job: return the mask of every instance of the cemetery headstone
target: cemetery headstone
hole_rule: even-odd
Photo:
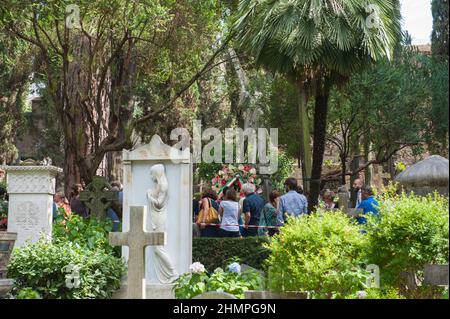
[[[338,193],[338,199],[339,209],[342,211],[346,213],[350,216],[355,217],[359,216],[363,212],[362,209],[351,208],[349,207],[350,199],[350,195],[345,186],[343,186],[339,188]]]
[[[118,200],[118,192],[113,190],[111,185],[106,181],[104,177],[98,176],[94,176],[92,182],[86,186],[85,190],[80,193],[80,201],[82,201],[90,211],[90,216],[93,218],[102,220],[105,219],[107,209],[110,208],[113,202]]]
[[[150,245],[155,246],[161,246],[165,245],[166,239],[164,232],[147,232],[145,229],[147,218],[147,208],[144,206],[138,207],[134,206],[130,208],[130,224],[129,231],[121,233],[113,232],[109,233],[109,241],[112,246],[127,246],[129,250],[127,284],[127,298],[132,299],[146,299],[145,269],[145,247]]]
[[[24,245],[27,240],[34,242],[38,241],[42,235],[51,236],[52,229],[53,197],[55,190],[55,183],[56,175],[62,172],[62,169],[50,165],[44,166],[35,165],[29,161],[24,161],[18,166],[4,166],[3,168],[7,173],[7,190],[9,195],[8,208],[8,231],[17,233],[17,237],[16,246],[19,247]]]
[[[192,202],[193,197],[192,186],[192,163],[189,148],[182,151],[165,144],[158,135],[154,135],[149,144],[141,145],[130,151],[123,151],[124,176],[123,185],[123,231],[128,231],[130,224],[130,206],[147,206],[149,217],[147,221],[146,228],[154,232],[167,232],[167,242],[162,245],[145,248],[147,299],[174,298],[173,289],[173,283],[180,274],[189,272],[189,267],[192,263]],[[123,247],[122,252],[125,259],[131,258],[128,254],[128,247]]]
[[[426,265],[424,271],[424,283],[429,285],[442,286],[448,286],[449,284],[449,265]]]

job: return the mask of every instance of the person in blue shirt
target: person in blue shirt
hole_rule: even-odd
[[[364,210],[363,211],[363,215],[356,218],[358,224],[364,224],[367,222],[366,217],[363,216],[369,214],[379,217],[379,204],[373,196],[372,188],[368,187],[363,187],[361,190],[361,196],[362,202],[355,208]]]
[[[298,189],[297,180],[292,177],[285,180],[285,184],[286,190],[286,194],[280,197],[279,204],[279,220],[282,224],[286,221],[288,214],[296,217],[302,214],[308,214],[308,203],[307,199],[304,195],[297,192]]]
[[[264,199],[260,195],[256,194],[256,186],[251,183],[245,183],[242,188],[245,194],[245,198],[243,202],[243,212],[245,217],[244,224],[243,237],[258,236],[258,231],[256,227],[247,227],[250,226],[258,226],[261,212],[265,204]]]

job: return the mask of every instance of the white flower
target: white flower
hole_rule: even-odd
[[[358,291],[357,294],[358,299],[365,299],[367,296],[367,292],[365,291]]]
[[[240,171],[244,170],[244,165],[240,164],[238,167],[238,168]]]
[[[218,175],[221,176],[225,174],[223,170],[219,170]]]
[[[256,170],[257,169],[253,168],[248,172],[253,175],[256,174]]]
[[[194,262],[189,268],[192,273],[201,273],[205,272],[205,268],[204,265],[199,262]]]

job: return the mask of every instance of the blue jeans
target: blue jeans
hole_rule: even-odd
[[[119,228],[120,220],[118,216],[115,211],[111,208],[108,208],[107,212],[106,213],[108,218],[110,218],[113,222],[112,232],[117,232]]]

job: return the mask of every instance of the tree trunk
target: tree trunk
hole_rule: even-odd
[[[330,86],[329,82],[326,78],[322,83],[317,84],[315,99],[314,126],[313,153],[313,161],[310,185],[309,208],[310,211],[314,210],[318,203],[320,189],[320,185],[323,161],[326,141],[326,128],[328,109],[328,103],[330,91]]]
[[[341,177],[341,185],[346,185],[346,158],[345,156],[341,156],[340,161],[341,159],[341,166],[342,170]]]
[[[299,111],[300,133],[300,159],[302,164],[302,168],[303,186],[305,192],[310,192],[310,185],[311,169],[312,165],[311,161],[312,157],[311,151],[310,140],[309,123],[308,119],[306,105],[307,107],[308,97],[303,84],[298,84],[299,92]]]

